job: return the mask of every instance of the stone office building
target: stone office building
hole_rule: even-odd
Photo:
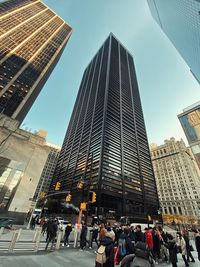
[[[1,214],[5,214],[13,216],[25,215],[32,206],[33,202],[32,201],[39,181],[46,162],[52,150],[51,146],[47,145],[44,132],[40,131],[34,134],[18,128],[18,122],[8,117],[1,114],[0,117],[0,210]]]
[[[179,223],[194,223],[200,220],[200,175],[198,167],[194,157],[190,149],[186,147],[183,140],[177,141],[173,138],[169,140],[165,140],[165,144],[158,146],[155,144],[151,144],[151,154],[153,165],[157,186],[158,193],[160,204],[162,208],[162,212],[164,221],[169,223],[173,221]]]

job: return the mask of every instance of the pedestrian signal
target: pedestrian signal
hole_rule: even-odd
[[[69,193],[66,197],[66,202],[70,202],[71,200],[72,195],[70,194]]]
[[[96,193],[93,191],[91,191],[90,194],[90,201],[91,203],[95,203],[96,201]]]
[[[60,190],[61,184],[60,182],[57,182],[55,188],[56,191]]]
[[[80,205],[80,209],[83,211],[87,210],[86,209],[86,202],[82,202]]]

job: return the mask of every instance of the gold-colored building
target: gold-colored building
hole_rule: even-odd
[[[21,122],[24,118],[34,102],[60,57],[67,42],[72,32],[72,28],[67,24],[56,14],[43,3],[38,0],[9,0],[0,3],[0,112]]]
[[[177,142],[174,138],[170,138],[170,140],[165,140],[165,144],[158,146],[155,144],[151,144],[151,155],[156,181],[159,199],[162,210],[163,218],[164,222],[171,223],[173,222],[183,224],[192,224],[197,223],[200,219],[200,175],[198,167],[194,157],[190,149],[186,147],[183,140]]]

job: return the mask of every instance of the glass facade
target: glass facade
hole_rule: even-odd
[[[179,115],[178,116],[180,122],[185,134],[189,144],[191,148],[196,160],[199,167],[200,169],[200,106],[198,105],[195,106],[191,108]]]
[[[196,79],[200,82],[200,1],[198,0],[147,0],[151,11],[152,15],[157,22],[168,37],[187,63]]]
[[[72,28],[67,24],[45,5],[41,1],[35,0],[11,0],[0,3],[0,112],[13,118],[22,121],[28,112],[56,64],[71,34]]]
[[[111,213],[117,216],[128,216],[140,219],[140,221],[146,218],[147,213],[154,215],[159,207],[155,182],[150,156],[136,76],[133,59],[131,55],[117,39],[111,34],[108,38],[85,70],[68,128],[61,151],[51,188],[52,192],[57,181],[61,182],[61,191],[68,190],[72,193],[72,202],[80,203],[85,195],[77,190],[77,185],[80,180],[84,181],[84,191],[91,190],[97,192],[97,202],[89,207],[92,211],[105,216]]]
[[[55,169],[58,159],[60,151],[60,149],[57,149],[52,147],[46,162],[40,179],[36,190],[33,199],[36,201],[40,196],[40,194],[41,192],[47,194],[49,190]]]
[[[20,182],[20,181],[25,169],[25,164],[23,163],[12,160],[2,157],[0,157],[0,208],[7,208],[11,202],[14,195]]]

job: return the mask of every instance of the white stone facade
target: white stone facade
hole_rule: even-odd
[[[188,149],[183,141],[176,141],[173,137],[169,140],[165,140],[165,144],[158,146],[154,144],[151,145],[151,154],[155,176],[160,204],[162,208],[162,214],[167,216],[174,215],[174,218],[182,218],[181,221],[183,223],[192,223],[192,221],[200,219],[200,175],[199,170],[195,161],[194,157],[189,148]]]
[[[0,115],[0,207],[12,212],[26,213],[32,204],[32,200],[48,156],[52,148],[47,145],[44,137],[19,129],[18,129],[16,121],[2,115]]]

